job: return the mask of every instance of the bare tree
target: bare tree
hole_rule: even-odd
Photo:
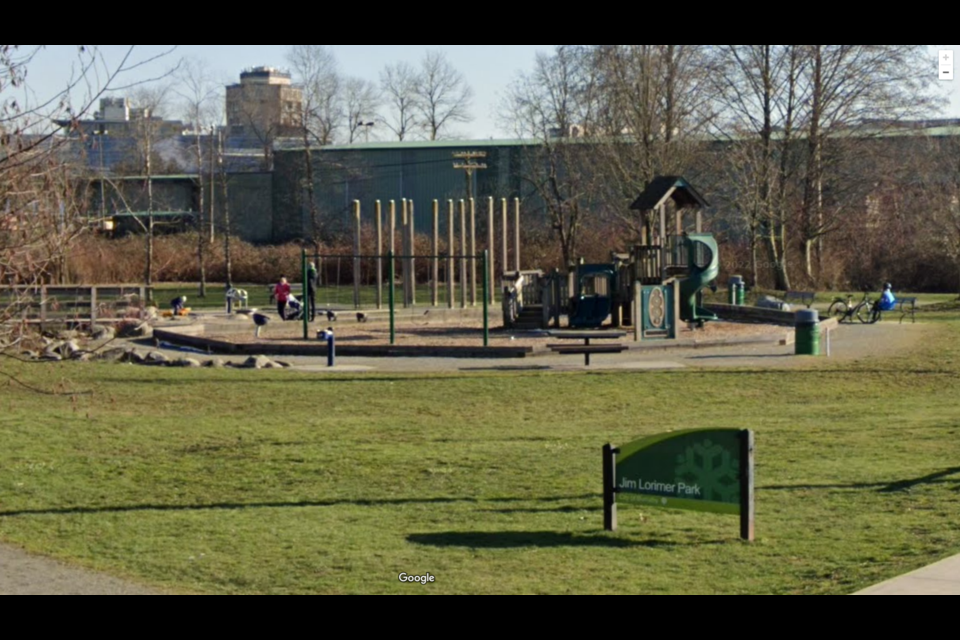
[[[415,85],[415,109],[429,139],[437,140],[453,125],[459,123],[468,123],[473,119],[470,111],[474,94],[462,73],[453,67],[442,51],[428,51],[421,64],[421,69]]]
[[[304,180],[310,214],[312,237],[315,250],[319,251],[322,228],[321,217],[315,194],[316,189],[314,164],[313,145],[325,146],[333,143],[337,129],[341,126],[343,109],[341,90],[341,81],[335,56],[325,45],[293,45],[288,55],[288,59],[303,90],[303,97],[301,105],[301,125],[303,152],[306,171]]]
[[[361,135],[368,139],[370,127],[374,125],[381,101],[380,89],[376,84],[359,78],[346,78],[343,83],[343,103],[348,125],[348,142],[352,144],[359,141]]]
[[[177,74],[177,85],[176,92],[185,121],[189,123],[193,133],[197,180],[197,224],[198,238],[197,255],[200,278],[199,297],[206,298],[206,256],[208,242],[212,244],[215,239],[215,218],[213,208],[213,198],[209,200],[210,208],[206,215],[209,222],[209,234],[205,218],[205,185],[204,170],[208,167],[204,160],[203,134],[217,125],[222,111],[219,106],[223,102],[222,85],[214,79],[205,61],[198,59],[189,59],[183,61]],[[210,177],[211,185],[214,178],[211,173]]]
[[[590,130],[580,127],[580,134],[591,140],[599,165],[606,176],[605,205],[614,218],[635,238],[641,236],[641,230],[651,224],[644,212],[632,212],[628,206],[655,176],[683,174],[691,167],[702,148],[703,135],[713,116],[705,60],[705,47],[701,45],[595,45],[584,49],[585,63],[596,67],[599,103],[597,116]]]
[[[388,66],[381,72],[380,80],[384,103],[385,115],[382,119],[384,126],[390,130],[399,142],[409,138],[417,128],[420,122],[419,118],[421,111],[419,104],[418,85],[419,80],[416,70],[407,63],[401,62]]]
[[[519,77],[510,87],[501,112],[501,119],[522,139],[534,139],[538,143],[522,173],[523,181],[543,203],[546,215],[557,238],[565,263],[571,266],[576,259],[579,235],[595,204],[598,176],[591,163],[589,145],[566,135],[574,124],[588,128],[593,125],[598,105],[598,80],[595,68],[576,46],[560,45],[552,55],[541,54],[537,56],[534,70]]]
[[[73,50],[73,63],[62,62],[73,71],[59,90],[42,94],[31,82],[31,71],[46,52],[47,45],[0,45],[0,283],[13,286],[0,302],[0,350],[17,346],[21,332],[10,324],[33,294],[23,289],[66,280],[65,258],[73,241],[87,229],[88,211],[84,190],[76,188],[89,177],[70,163],[75,137],[57,135],[62,131],[80,132],[79,121],[92,113],[94,106],[109,88],[121,88],[128,73],[138,71],[165,55],[142,57],[134,46],[129,47],[118,63],[108,65],[97,45],[76,45]]]

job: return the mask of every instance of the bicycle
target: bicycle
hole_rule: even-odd
[[[837,318],[840,323],[852,323],[854,318],[862,324],[873,324],[881,320],[881,313],[878,305],[869,298],[869,292],[864,292],[863,299],[854,306],[853,299],[853,294],[848,294],[847,298],[836,297],[828,310],[828,317]]]

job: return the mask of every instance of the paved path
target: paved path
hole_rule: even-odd
[[[69,567],[52,560],[31,556],[18,549],[0,545],[0,595],[162,595],[157,592],[128,582],[93,572]]]
[[[960,555],[934,565],[863,591],[854,595],[863,596],[906,595],[960,595]]]

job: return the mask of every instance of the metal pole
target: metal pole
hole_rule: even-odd
[[[502,208],[502,248],[501,257],[502,273],[509,271],[508,235],[508,202],[506,198],[503,198],[501,202]]]
[[[489,251],[484,251],[481,258],[482,262],[481,266],[482,268],[483,280],[482,284],[483,288],[482,292],[483,306],[483,316],[484,348],[489,346],[489,272],[487,265],[489,258]]]
[[[604,531],[614,532],[618,530],[615,480],[616,470],[616,455],[617,451],[612,445],[608,444],[602,448],[603,462],[603,491],[604,513]]]
[[[514,201],[515,207],[515,214],[514,218],[515,230],[515,271],[520,272],[521,270],[521,237],[520,214],[520,199],[516,197]]]
[[[396,221],[396,202],[392,199],[389,204],[389,239],[388,243],[390,255],[395,255]],[[391,273],[395,273],[396,265],[393,265]]]
[[[303,290],[303,297],[301,307],[302,313],[303,337],[304,341],[309,339],[309,311],[307,307],[309,306],[308,293],[308,285],[307,281],[308,277],[307,259],[306,248],[302,246],[301,253],[301,267]]]
[[[360,289],[361,267],[361,254],[362,250],[361,245],[361,204],[359,200],[354,200],[354,213],[356,229],[353,276],[354,282],[354,304],[356,309],[360,309]]]
[[[383,250],[383,234],[382,203],[378,199],[375,204],[376,227],[377,241],[377,283],[376,302],[378,310],[382,309],[383,303],[383,260],[382,256]]]
[[[495,259],[495,202],[493,197],[489,197],[488,200],[488,266],[487,273],[490,284],[495,281],[494,267]],[[494,290],[492,287],[488,289],[489,293],[489,304],[495,304],[495,297]]]
[[[449,207],[448,214],[448,247],[447,270],[448,306],[450,309],[454,309],[455,287],[454,266],[455,268],[454,257],[456,255],[455,248],[455,204],[452,199],[447,202]]]
[[[467,264],[466,211],[466,201],[461,199],[459,203],[460,221],[460,266],[461,308],[465,309],[467,306],[467,291],[468,287]]]
[[[415,205],[412,199],[408,202],[409,210],[409,269],[410,305],[416,307],[416,249],[415,244],[416,236],[415,213]]]
[[[401,202],[401,250],[402,254],[401,259],[403,279],[403,302],[405,308],[409,306],[410,295],[409,294],[409,260],[408,235],[407,231],[408,225],[408,201],[404,198]]]
[[[395,293],[394,289],[395,283],[395,268],[393,251],[388,252],[388,275],[389,279],[388,290],[389,314],[390,326],[390,342],[391,346],[395,344]]]
[[[471,197],[469,202],[470,212],[469,230],[470,240],[470,301],[471,307],[476,307],[477,303],[477,261],[476,238],[476,200]]]
[[[433,307],[437,307],[439,302],[439,200],[433,200],[433,240],[432,251],[433,255],[432,274],[432,289],[431,302]]]
[[[755,541],[755,511],[754,488],[755,467],[754,452],[755,446],[754,431],[747,430],[741,432],[740,468],[741,472],[741,539],[750,542]]]

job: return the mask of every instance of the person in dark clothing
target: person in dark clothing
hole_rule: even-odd
[[[318,271],[315,263],[310,263],[308,267],[306,288],[307,292],[307,306],[310,322],[314,322],[316,315],[316,291],[318,283]]]
[[[187,296],[180,296],[171,301],[171,305],[174,317],[178,317],[182,314],[187,302]]]

